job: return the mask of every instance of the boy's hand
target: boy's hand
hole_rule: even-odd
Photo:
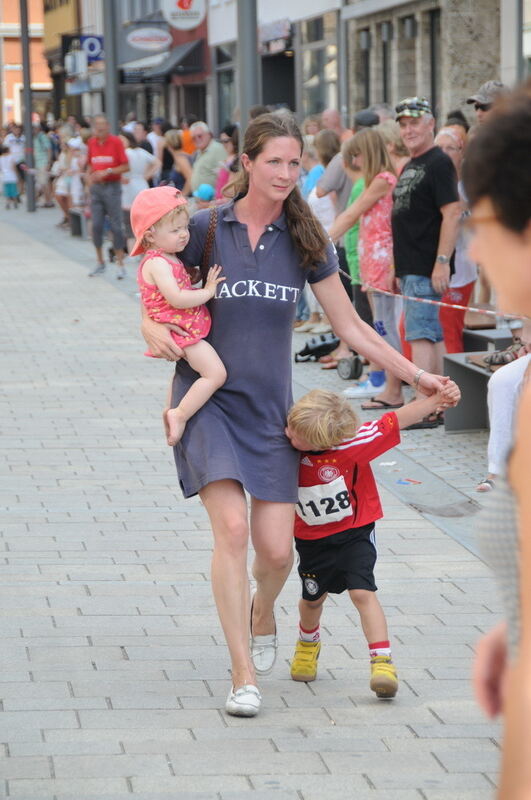
[[[213,265],[209,270],[207,276],[206,282],[204,287],[211,295],[211,297],[214,297],[217,285],[221,282],[225,281],[227,279],[224,277],[220,277],[222,267],[217,265]]]

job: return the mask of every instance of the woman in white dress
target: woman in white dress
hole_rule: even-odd
[[[125,148],[125,152],[129,163],[129,170],[122,176],[122,204],[123,218],[127,241],[128,251],[132,248],[135,239],[130,224],[130,209],[134,199],[140,191],[149,188],[148,181],[160,171],[161,163],[154,155],[139,147],[133,135],[123,130],[120,135]]]

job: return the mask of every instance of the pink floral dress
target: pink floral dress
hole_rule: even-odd
[[[385,170],[374,177],[386,180],[389,185],[389,191],[366,212],[362,216],[360,222],[358,248],[361,278],[363,283],[376,288],[387,290],[392,290],[394,275],[393,245],[391,225],[391,214],[393,202],[392,193],[397,181],[396,176]]]
[[[177,325],[186,330],[189,335],[185,337],[180,335],[176,331],[171,331],[172,337],[179,347],[184,348],[196,343],[208,335],[211,325],[211,318],[206,306],[202,305],[183,309],[177,309],[171,306],[156,286],[145,281],[142,272],[142,268],[147,259],[155,257],[162,257],[170,264],[173,276],[181,290],[193,290],[189,276],[182,262],[177,259],[173,261],[160,251],[154,250],[148,250],[139,266],[137,277],[142,301],[150,318],[159,323],[171,323]]]

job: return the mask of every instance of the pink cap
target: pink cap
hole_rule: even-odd
[[[171,186],[162,186],[143,190],[137,195],[132,204],[130,211],[131,226],[136,239],[134,246],[129,255],[133,256],[144,252],[146,248],[142,244],[142,239],[151,226],[172,210],[180,206],[185,206],[187,202],[181,191]]]

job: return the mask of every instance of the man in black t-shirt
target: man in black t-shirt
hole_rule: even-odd
[[[393,194],[392,231],[396,275],[400,279],[402,295],[438,300],[448,287],[451,273],[460,212],[456,173],[451,159],[439,148],[434,145],[434,120],[429,103],[425,98],[407,98],[395,107],[402,137],[411,157],[401,173]],[[442,374],[443,336],[439,322],[438,307],[411,301],[405,301],[405,338],[412,344],[412,360],[421,368],[436,374]],[[428,420],[426,427],[437,424],[436,420]]]

